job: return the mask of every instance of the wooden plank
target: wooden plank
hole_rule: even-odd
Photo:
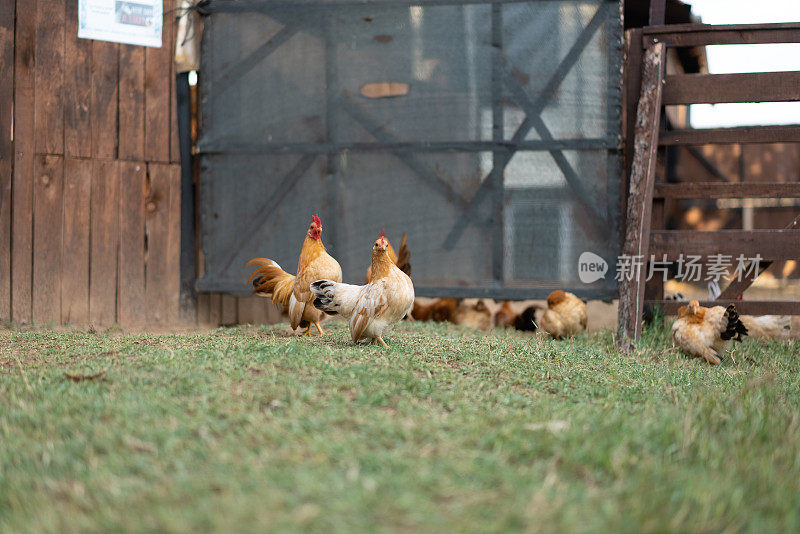
[[[0,72],[5,73],[0,79],[0,323],[11,321],[11,198],[14,149],[13,142],[10,134],[12,125],[11,116],[14,97],[14,34],[15,2],[11,0],[0,0]]]
[[[238,307],[238,322],[241,324],[252,324],[256,325],[265,324],[272,324],[270,318],[268,311],[267,306],[273,306],[271,300],[253,296],[254,297],[238,297],[237,301]]]
[[[620,199],[621,213],[627,213],[628,191],[628,186],[633,164],[637,105],[641,89],[642,67],[643,50],[637,44],[641,39],[641,29],[634,29],[626,31],[624,76],[623,91],[623,100],[624,152],[625,170],[620,189]],[[625,221],[623,217],[621,232],[621,236],[625,236]]]
[[[180,147],[178,127],[177,89],[176,85],[177,81],[177,74],[174,58],[175,46],[175,42],[177,31],[177,23],[175,13],[172,13],[165,16],[164,26],[165,30],[169,32],[169,49],[171,53],[170,68],[170,139],[170,161],[174,163],[180,163]],[[167,9],[165,0],[165,14]]]
[[[14,87],[14,161],[12,191],[12,223],[13,233],[11,263],[12,321],[22,324],[27,323],[31,321],[33,225],[34,128],[34,66],[36,31],[36,13],[35,4],[30,0],[17,0],[16,9]]]
[[[728,198],[800,198],[800,183],[755,183],[686,182],[673,184],[656,184],[653,193],[654,198],[671,198],[678,199],[705,198],[709,199]]]
[[[145,204],[147,170],[145,162],[131,162],[121,161],[119,165],[120,187],[119,203],[120,223],[119,269],[118,323],[124,327],[137,327],[146,324],[145,289]]]
[[[149,162],[170,162],[170,79],[172,56],[169,46],[163,45],[159,48],[147,47],[145,59],[145,159]],[[162,37],[163,44],[169,42],[168,31],[164,31]]]
[[[733,303],[740,314],[753,315],[800,315],[800,302],[796,301],[756,301],[740,300],[720,299],[716,301],[700,301],[701,306],[707,307],[720,306],[726,306]],[[663,300],[648,301],[649,304],[660,307],[666,315],[676,315],[678,308],[689,304],[685,301]]]
[[[800,25],[796,23],[782,23],[780,24],[722,25],[715,26],[700,24],[672,25],[655,28],[644,28],[643,47],[660,41],[669,47],[688,47],[712,45],[745,44],[794,43],[800,42]]]
[[[207,293],[200,293],[197,297],[197,306],[196,310],[197,314],[197,324],[200,326],[208,326],[210,323],[210,295]]]
[[[220,321],[223,326],[231,326],[237,324],[237,297],[232,296],[224,293],[221,298],[221,316]]]
[[[633,257],[636,256],[647,257],[651,222],[652,197],[655,175],[659,127],[660,127],[662,81],[664,76],[665,46],[658,44],[646,51],[642,64],[643,70],[641,90],[637,110],[634,147],[634,157],[632,168],[623,254]],[[624,280],[619,283],[620,293],[618,326],[619,330],[618,345],[623,352],[630,352],[640,337],[646,275],[643,265],[632,272],[631,280]]]
[[[58,275],[61,271],[63,180],[63,157],[54,155],[36,155],[34,166],[34,233],[32,303],[32,322],[36,324],[44,324],[61,321],[61,279]]]
[[[78,0],[66,0],[65,27],[64,88],[64,150],[65,156],[86,158],[91,157],[92,144],[90,114],[90,106],[92,91],[92,40],[77,38],[78,26]]]
[[[92,157],[109,159],[116,157],[117,146],[118,86],[118,44],[100,41],[92,41],[92,86],[90,114],[91,120]]]
[[[145,128],[144,123],[145,96],[144,89],[144,68],[145,50],[143,46],[119,45],[119,121],[118,158],[122,160],[129,160],[139,162],[143,161],[145,156],[144,145]]]
[[[749,277],[740,280],[734,279],[729,284],[720,294],[719,299],[740,299],[744,291],[752,285],[753,279]],[[787,230],[795,230],[800,229],[800,214],[784,228]],[[769,261],[759,262],[759,275],[768,269],[773,264]]]
[[[221,314],[222,306],[221,308],[222,295],[218,293],[210,293],[209,296],[209,324],[215,327],[221,325]]]
[[[794,142],[800,142],[800,125],[788,125],[784,126],[751,126],[727,128],[680,130],[669,131],[662,133],[658,143],[663,146],[678,145],[729,144],[760,144]]]
[[[758,253],[763,260],[777,261],[784,260],[797,260],[800,256],[800,230],[737,230],[699,231],[672,230],[670,231],[656,231],[651,234],[650,252],[660,258],[665,253],[669,259],[676,259],[681,256],[694,255],[708,256],[719,254],[737,256],[742,253],[747,257],[755,257]]]
[[[667,105],[708,103],[763,102],[800,101],[800,71],[780,72],[747,73],[733,74],[682,74],[666,76],[663,94],[663,103]]]
[[[148,167],[148,188],[145,206],[145,223],[148,243],[146,273],[146,296],[148,319],[149,324],[171,325],[177,323],[178,311],[179,277],[180,179],[179,166],[167,164],[150,163]]]
[[[664,26],[650,26],[642,28],[645,35],[654,35],[684,33],[709,32],[723,33],[732,31],[737,32],[745,32],[759,30],[769,31],[772,30],[789,30],[796,31],[800,30],[800,22],[790,22],[786,23],[731,24],[727,25],[716,25],[697,23],[672,24]]]
[[[36,6],[37,20],[36,25],[35,72],[35,153],[40,154],[63,154],[64,126],[63,93],[64,31],[65,8],[63,0],[38,0]]]
[[[105,160],[95,159],[93,163],[93,171],[91,192],[90,289],[90,323],[99,326],[111,326],[116,320],[117,282],[119,233],[119,186],[118,163],[114,160]]]
[[[168,229],[167,242],[167,278],[168,296],[170,305],[167,318],[171,325],[179,322],[180,290],[180,265],[181,209],[181,173],[180,164],[170,164],[168,170],[170,192]]]
[[[663,25],[665,22],[666,0],[649,0],[649,25],[654,26],[659,25]]]
[[[652,202],[651,225],[651,230],[664,230],[666,227],[666,203],[664,198],[657,198],[654,193]],[[659,299],[663,299],[664,295],[664,277],[655,275],[645,282],[644,300]],[[665,147],[658,147],[657,152],[656,174],[654,178],[654,182],[659,182],[663,180],[669,180],[671,176],[667,176],[667,152]],[[655,187],[658,187],[658,183],[655,183]]]
[[[86,159],[66,158],[64,173],[64,193],[63,238],[61,277],[61,324],[85,325],[89,323],[89,279],[91,190],[92,162]]]

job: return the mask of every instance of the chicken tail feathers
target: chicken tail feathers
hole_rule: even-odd
[[[748,335],[747,329],[740,319],[739,315],[732,303],[726,309],[727,323],[725,331],[720,335],[721,339],[726,340],[742,341],[742,335]]]
[[[515,317],[514,324],[514,328],[521,331],[530,331],[532,332],[537,330],[538,326],[535,321],[535,312],[536,308],[533,306],[529,306],[521,313]]]
[[[280,308],[284,309],[288,306],[295,280],[295,276],[285,272],[275,261],[265,258],[254,258],[245,265],[256,267],[248,280],[248,284],[252,284],[253,289],[252,293],[264,297],[271,297],[274,304]]]
[[[407,246],[407,235],[404,233],[401,238],[401,242],[398,250],[397,257],[396,266],[404,273],[409,276],[411,275],[410,252]]]
[[[334,290],[336,282],[324,279],[313,282],[310,287],[315,296],[313,303],[314,307],[324,312],[329,315],[336,315],[338,312],[336,303],[334,302],[335,294]]]

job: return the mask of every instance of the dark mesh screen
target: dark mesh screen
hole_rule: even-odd
[[[242,292],[248,272],[243,263],[255,256],[272,257],[287,269],[294,269],[311,214],[320,213],[324,227],[323,242],[342,265],[345,281],[361,283],[370,258],[370,248],[381,227],[395,246],[406,232],[418,295],[487,296],[501,298],[539,298],[553,288],[569,288],[586,296],[611,298],[617,289],[612,274],[589,286],[578,281],[577,260],[582,251],[592,251],[613,263],[619,248],[621,44],[620,3],[606,0],[575,0],[485,2],[421,1],[260,2],[252,1],[212,1],[204,30],[202,61],[201,208],[205,276],[199,281],[200,290]]]

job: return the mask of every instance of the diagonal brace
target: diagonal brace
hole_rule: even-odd
[[[299,26],[287,25],[276,33],[264,43],[257,48],[246,57],[228,69],[211,83],[216,89],[217,95],[221,94],[236,81],[246,74],[280,47],[299,31]]]
[[[255,211],[255,218],[249,226],[254,231],[243,232],[232,244],[229,250],[224,253],[223,258],[228,258],[227,262],[222,269],[223,272],[230,268],[239,253],[251,237],[260,235],[273,212],[281,203],[317,158],[318,154],[306,154],[300,158],[296,164],[285,174],[266,202]]]
[[[451,202],[457,204],[462,210],[466,210],[467,202],[449,183],[432,171],[409,152],[400,150],[392,150],[391,152],[419,176]],[[344,110],[359,123],[378,141],[385,144],[397,143],[397,139],[376,122],[373,118],[344,93],[339,99],[339,103]]]
[[[600,27],[605,19],[605,4],[601,4],[557,67],[535,101],[531,105],[527,111],[528,115],[519,126],[508,144],[512,145],[523,140],[534,126],[534,118],[542,112]],[[492,169],[483,181],[468,206],[465,220],[469,222],[475,219],[475,211],[486,197],[489,192],[502,185],[503,174],[506,166],[515,153],[512,149],[505,153],[498,155]],[[447,250],[452,250],[466,228],[466,224],[456,224],[446,238],[443,246]]]
[[[599,211],[592,201],[577,173],[560,150],[549,150],[550,154],[563,174],[568,184],[585,209],[590,212],[591,216],[599,222],[602,228],[606,225],[606,216]],[[551,141],[555,139],[540,116],[536,114],[531,101],[516,79],[506,73],[504,80],[514,99],[526,112],[526,118],[530,118],[533,126],[543,141]]]

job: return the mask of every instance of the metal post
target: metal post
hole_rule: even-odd
[[[176,73],[176,106],[181,170],[180,247],[180,274],[179,311],[182,320],[193,322],[196,318],[196,309],[197,297],[195,284],[196,278],[195,221],[195,195],[193,179],[193,165],[191,151],[191,111],[189,81],[189,72]]]

